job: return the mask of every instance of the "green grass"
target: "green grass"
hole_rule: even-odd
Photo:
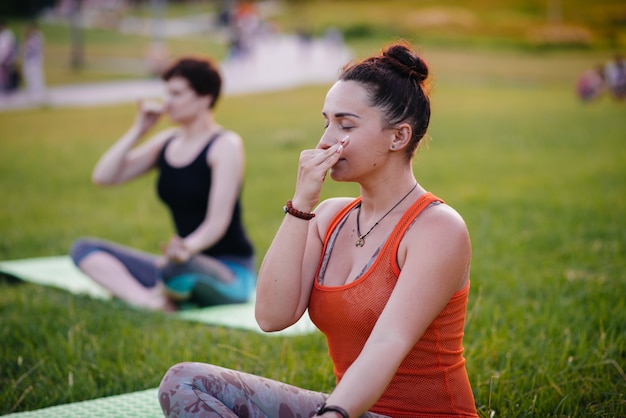
[[[422,185],[447,201],[465,217],[473,242],[472,283],[465,340],[467,366],[480,416],[511,417],[626,417],[626,192],[626,103],[615,103],[607,98],[583,105],[575,96],[573,87],[578,73],[608,57],[605,49],[548,50],[433,47],[434,43],[421,43],[434,75],[432,139],[416,158],[415,173]],[[37,408],[156,387],[168,366],[193,359],[251,372],[325,392],[333,388],[332,368],[322,336],[274,337],[181,321],[163,314],[141,312],[118,302],[102,302],[43,287],[0,279],[0,414]],[[172,234],[168,215],[155,196],[152,176],[112,189],[97,188],[88,181],[96,158],[131,124],[133,104],[95,108],[41,109],[0,113],[0,260],[66,254],[72,241],[80,235],[96,235],[154,252]],[[243,215],[261,260],[283,216],[281,206],[292,195],[299,151],[315,144],[322,132],[321,107],[327,86],[310,86],[282,92],[223,98],[217,110],[219,122],[243,135],[247,152],[247,171]],[[139,38],[113,38],[96,49],[125,55],[144,41]],[[384,35],[350,40],[358,55],[376,52]],[[323,196],[357,194],[354,184],[326,183]],[[328,2],[319,18],[332,15],[339,2]],[[480,1],[487,19],[492,2]],[[538,17],[542,6],[538,4],[527,12]]]
[[[531,82],[536,57],[513,53],[506,61],[519,72],[495,74],[480,80],[445,65],[447,55],[428,51],[435,76],[440,73],[433,96],[432,141],[421,150],[414,167],[420,182],[459,210],[466,219],[474,242],[473,278],[465,342],[468,370],[481,416],[494,409],[496,416],[623,416],[626,412],[626,302],[626,220],[626,160],[624,106],[607,99],[586,105],[577,100],[567,79],[574,74],[567,65],[580,59],[576,53],[562,63],[566,80],[555,81],[549,73]],[[1,285],[0,412],[18,411],[155,387],[168,366],[183,360],[205,361],[256,373],[318,390],[331,390],[333,381],[322,336],[316,335],[295,338],[271,337],[183,322],[160,314],[138,312],[119,303],[105,303],[34,285],[7,283]],[[110,190],[92,187],[88,176],[97,157],[131,122],[133,105],[80,109],[45,109],[0,113],[0,192],[4,203],[0,211],[0,260],[63,254],[78,235],[97,235],[155,252],[172,230],[166,213],[154,196],[151,177]],[[274,93],[225,98],[218,109],[218,118],[227,127],[239,130],[247,146],[247,179],[244,193],[245,219],[261,259],[283,215],[280,208],[293,191],[299,150],[314,145],[323,130],[319,112],[327,86],[315,86]],[[323,195],[355,195],[355,185],[328,183]],[[479,75],[480,63],[471,63]]]

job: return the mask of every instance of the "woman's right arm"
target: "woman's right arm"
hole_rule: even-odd
[[[264,258],[258,275],[255,313],[257,321],[262,330],[268,332],[281,330],[297,322],[306,309],[315,271],[310,266],[310,262],[306,263],[305,254],[320,254],[316,248],[320,246],[312,238],[315,234],[315,219],[308,221],[286,214],[269,249]]]
[[[308,302],[322,247],[320,231],[325,229],[333,212],[325,209],[325,201],[315,211],[316,217],[308,221],[286,214],[264,258],[258,275],[255,308],[255,316],[260,327],[265,331],[279,331],[297,322],[308,306]],[[303,212],[311,212],[319,200],[326,172],[337,162],[343,149],[343,145],[338,143],[328,148],[302,151],[295,192],[292,201],[294,208]]]
[[[158,121],[163,112],[162,105],[152,102],[139,102],[138,107],[138,113],[133,124],[125,134],[104,153],[94,168],[92,175],[92,181],[99,185],[114,185],[122,183],[143,174],[153,167],[164,142],[172,134],[169,130],[156,135],[150,140],[140,146],[134,147]]]

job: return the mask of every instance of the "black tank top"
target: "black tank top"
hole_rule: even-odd
[[[212,176],[211,168],[207,165],[207,154],[211,146],[222,132],[217,132],[198,155],[189,165],[182,167],[174,167],[168,164],[165,158],[165,151],[172,139],[166,142],[158,157],[157,164],[159,171],[157,182],[157,192],[159,197],[169,209],[177,232],[180,237],[185,237],[194,231],[204,220],[206,215]],[[240,190],[228,229],[222,238],[211,247],[201,253],[214,257],[221,256],[236,256],[247,257],[253,255],[253,248],[243,228],[241,217]]]

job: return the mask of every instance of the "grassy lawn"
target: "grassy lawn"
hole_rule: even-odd
[[[523,47],[468,49],[464,46],[439,45],[422,43],[434,77],[431,142],[419,152],[414,169],[420,183],[455,207],[466,219],[473,241],[472,281],[465,341],[467,366],[480,415],[500,417],[626,417],[626,193],[626,103],[614,103],[607,97],[587,105],[577,100],[572,87],[580,71],[607,57],[604,49],[569,49],[534,51]],[[251,372],[317,390],[330,391],[334,385],[323,336],[279,337],[189,323],[161,314],[138,311],[118,302],[104,302],[38,286],[0,279],[0,414],[37,408],[156,387],[167,368],[180,361],[202,361]],[[66,254],[73,239],[83,235],[96,235],[154,252],[171,233],[169,217],[155,196],[152,176],[112,189],[95,188],[88,179],[97,157],[129,126],[135,110],[131,104],[93,108],[48,108],[0,113],[0,260]],[[223,126],[239,131],[247,145],[247,174],[244,195],[244,217],[261,260],[283,216],[281,207],[293,192],[299,150],[314,146],[322,132],[321,106],[328,86],[310,86],[287,91],[224,98],[216,112]],[[377,51],[383,38],[376,36],[349,41],[359,55]],[[355,185],[327,183],[323,195],[356,195]],[[133,38],[114,40],[134,50]]]
[[[480,412],[486,417],[490,408],[499,416],[619,416],[624,414],[626,337],[625,224],[626,150],[624,146],[624,106],[607,100],[589,104],[578,103],[569,85],[519,82],[515,79],[468,83],[461,77],[457,81],[440,79],[433,96],[432,142],[421,151],[414,168],[421,183],[462,212],[469,226],[474,245],[473,284],[465,344],[469,371]],[[140,313],[121,304],[99,302],[32,285],[3,283],[0,299],[2,322],[0,401],[1,411],[22,410],[154,387],[170,364],[184,360],[209,361],[326,391],[332,388],[331,370],[320,335],[292,338],[272,337],[181,322],[159,314]],[[168,217],[154,196],[151,177],[114,189],[99,189],[89,184],[89,173],[97,157],[129,123],[133,109],[131,105],[86,109],[47,109],[1,113],[0,194],[5,202],[0,211],[0,259],[64,254],[78,235],[97,235],[153,251],[171,233]],[[276,93],[226,98],[217,111],[224,126],[237,129],[247,141],[248,167],[244,199],[245,219],[261,258],[282,216],[280,207],[292,193],[298,152],[315,143],[323,128],[319,113],[326,85]],[[324,194],[356,194],[354,185],[329,183]]]

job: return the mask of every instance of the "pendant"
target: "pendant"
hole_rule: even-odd
[[[355,243],[355,246],[359,247],[363,247],[364,243],[364,241],[363,237],[359,237]]]

